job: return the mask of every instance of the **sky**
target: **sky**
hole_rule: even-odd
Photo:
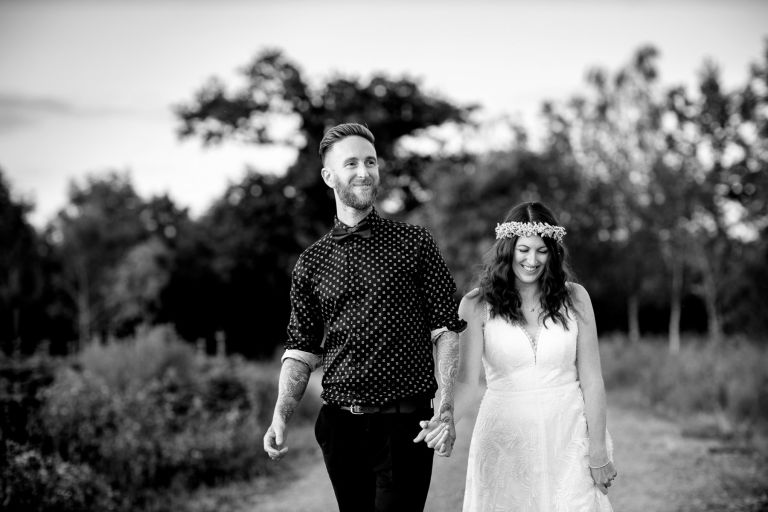
[[[230,184],[241,180],[248,165],[264,172],[282,173],[295,154],[287,148],[261,148],[232,142],[205,148],[196,138],[179,140],[172,106],[191,101],[198,89],[213,75],[235,85],[238,70],[266,48],[279,48],[297,64],[312,85],[340,74],[364,79],[377,71],[417,79],[426,90],[458,103],[479,104],[486,119],[509,115],[534,131],[543,100],[562,101],[584,89],[584,75],[592,66],[615,70],[627,63],[637,48],[650,43],[660,50],[659,66],[662,84],[693,86],[706,58],[718,63],[726,88],[745,84],[749,63],[759,61],[768,35],[768,2],[757,0],[508,0],[437,1],[391,0],[386,2],[269,0],[0,0],[0,167],[15,196],[35,203],[29,220],[40,228],[66,205],[69,185],[109,171],[128,172],[137,191],[144,197],[166,193],[195,216],[201,214]]]

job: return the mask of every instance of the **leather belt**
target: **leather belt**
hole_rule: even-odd
[[[351,413],[355,415],[374,414],[410,413],[425,409],[430,409],[433,407],[431,398],[420,396],[415,397],[409,397],[387,403],[377,406],[372,406],[355,404],[351,405],[338,405],[327,403],[326,404]]]

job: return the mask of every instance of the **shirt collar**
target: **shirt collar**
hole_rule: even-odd
[[[367,220],[372,228],[380,222],[381,218],[378,213],[374,206],[367,216],[360,220],[360,222]],[[339,227],[348,229],[351,226],[348,226],[341,221],[335,215],[333,228]]]

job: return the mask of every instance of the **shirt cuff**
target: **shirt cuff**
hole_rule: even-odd
[[[322,356],[309,352],[296,349],[286,349],[281,359],[281,363],[288,359],[293,359],[301,362],[305,364],[313,371],[319,367],[322,363]]]
[[[445,332],[449,330],[447,327],[440,327],[442,328],[435,329],[431,331],[431,343],[436,344],[440,336]]]

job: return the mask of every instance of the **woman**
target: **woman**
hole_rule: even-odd
[[[503,223],[496,226],[496,240],[478,287],[463,298],[458,313],[469,323],[461,338],[462,352],[456,410],[458,420],[473,400],[472,390],[479,382],[481,365],[485,367],[487,388],[480,406],[470,447],[463,511],[603,512],[612,510],[606,494],[615,475],[606,428],[606,403],[599,356],[594,314],[588,292],[580,285],[569,281],[562,238],[565,234],[548,208],[536,202],[520,204],[512,209]],[[442,451],[443,427],[436,427],[425,437],[429,445]]]

